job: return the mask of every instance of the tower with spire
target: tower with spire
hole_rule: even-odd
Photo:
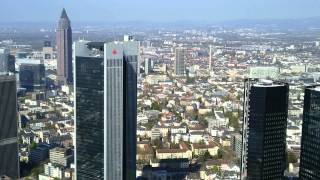
[[[71,23],[65,9],[63,8],[58,24],[57,31],[56,29],[57,57],[57,85],[61,86],[62,85],[66,85],[72,83],[73,79],[72,72],[72,34]]]

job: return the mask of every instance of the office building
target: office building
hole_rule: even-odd
[[[175,51],[175,75],[180,76],[185,76],[186,72],[185,62],[187,57],[186,58],[187,50],[184,48],[177,48]]]
[[[63,8],[58,25],[57,32],[57,84],[60,85],[64,85],[68,84],[72,82],[72,34],[71,23],[69,19],[65,10]]]
[[[63,179],[64,177],[64,172],[65,168],[63,166],[52,163],[48,163],[43,165],[44,167],[44,173],[39,174],[38,179],[41,180]]]
[[[0,48],[0,75],[3,74],[7,74],[8,72],[9,56],[9,50],[5,48]]]
[[[242,142],[242,135],[240,133],[236,133],[232,135],[231,136],[231,147],[235,154],[237,159],[241,159]]]
[[[45,88],[45,65],[40,62],[39,64],[39,61],[27,61],[29,62],[20,64],[19,69],[19,79],[20,87],[22,88],[24,88],[28,91],[40,90],[44,90]]]
[[[139,43],[132,40],[123,42],[117,42],[103,43],[97,42],[79,43],[75,43],[73,47],[81,49],[75,52],[75,93],[76,99],[75,103],[76,149],[75,153],[76,161],[76,176],[78,180],[88,180],[92,179],[96,180],[103,179],[136,179],[136,133],[137,115],[136,111],[137,107],[137,65],[139,54]]]
[[[246,79],[245,82],[244,118],[243,123],[243,141],[241,167],[241,179],[282,179],[283,177],[286,166],[286,133],[288,110],[288,94],[289,88],[288,84],[277,82],[273,82],[269,80],[260,80]]]
[[[16,85],[16,81],[15,76],[7,75],[0,75],[0,129],[1,127],[0,134],[0,175],[6,175],[13,179],[17,179],[19,176],[19,165],[18,150],[17,135],[18,131],[17,110],[17,104]]]
[[[212,65],[213,61],[212,63],[212,47],[210,44],[209,49],[209,72],[212,71],[212,67],[213,69]]]
[[[320,146],[320,132],[319,134],[320,126],[320,86],[310,86],[305,88],[304,105],[303,119],[302,132],[301,151],[300,162],[300,167],[299,178],[302,180],[316,180],[320,179],[320,152],[319,154]]]
[[[42,143],[43,144],[38,144],[38,146],[34,149],[31,150],[28,157],[29,158],[29,162],[30,162],[37,165],[41,164],[43,162],[49,158],[49,149],[52,147],[48,144]]]
[[[49,41],[45,41],[44,44],[42,51],[43,55],[43,59],[46,60],[52,60],[54,57],[54,51],[52,45],[51,47],[51,42]]]
[[[152,60],[150,58],[146,58],[145,61],[145,74],[147,75],[151,73],[152,71]]]
[[[249,67],[248,74],[249,78],[255,79],[253,78],[266,79],[278,79],[278,78],[280,74],[280,68],[275,66],[251,66],[253,67]]]

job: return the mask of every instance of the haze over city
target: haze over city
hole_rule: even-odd
[[[67,9],[73,22],[118,22],[139,21],[162,22],[187,21],[212,22],[218,22],[230,20],[251,19],[290,19],[316,17],[320,16],[319,12],[320,2],[317,0],[270,0],[266,1],[262,0],[201,0],[197,1],[187,0],[163,0],[159,1],[141,0],[88,0],[83,0],[79,1],[73,0],[34,0],[22,1],[2,0],[1,3],[0,22],[55,22],[55,19],[58,17],[56,12],[60,11],[63,7]]]
[[[145,0],[1,0],[0,23],[0,180],[241,180],[320,180],[320,112],[320,1],[316,0],[165,0],[159,1]]]

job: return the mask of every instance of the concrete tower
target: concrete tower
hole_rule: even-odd
[[[72,78],[72,30],[70,25],[70,21],[65,10],[66,9],[63,9],[59,20],[57,31],[57,81],[57,85],[63,85],[71,83],[73,81]]]

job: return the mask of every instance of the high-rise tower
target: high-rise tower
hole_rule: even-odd
[[[72,72],[72,30],[70,25],[70,21],[68,17],[65,9],[63,9],[60,17],[57,29],[57,40],[57,84],[59,85],[63,85],[71,83],[73,81]]]
[[[212,69],[212,47],[210,44],[209,49],[209,73]]]
[[[0,48],[0,74],[7,74],[8,72],[9,56],[9,49],[4,48]]]
[[[247,79],[245,82],[245,95],[244,108],[243,131],[243,143],[241,163],[241,179],[257,179],[261,180],[266,179],[277,179],[282,180],[286,166],[286,133],[288,109],[288,94],[289,88],[288,84],[275,82],[264,80],[259,80]]]
[[[304,103],[302,134],[301,149],[299,178],[302,180],[316,180],[320,179],[320,152],[319,154],[320,148],[320,86],[310,86],[305,88]]]
[[[16,83],[16,79],[14,75],[0,75],[0,175],[6,175],[13,179],[19,178],[19,168],[18,147],[18,143],[17,134],[18,130],[17,113],[17,106]]]
[[[74,44],[75,50],[75,77],[76,99],[75,103],[76,131],[76,175],[78,180],[89,179],[99,180],[100,179],[123,179],[130,180],[136,178],[136,121],[137,111],[137,65],[139,54],[139,43],[135,41],[132,40],[124,42],[113,42],[109,43],[89,42],[88,43],[80,42]]]
[[[185,63],[187,57],[186,56],[187,50],[184,48],[177,48],[175,51],[175,74],[178,76],[184,76],[186,74],[186,70]]]

